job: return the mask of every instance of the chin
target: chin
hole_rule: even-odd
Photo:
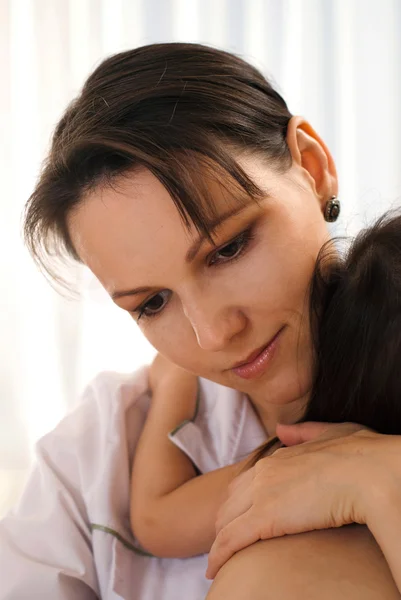
[[[248,381],[247,389],[242,390],[252,398],[257,398],[259,402],[263,399],[267,404],[280,405],[284,406],[309,395],[312,383],[310,374],[306,369],[304,373],[298,372],[294,374],[294,370],[290,369],[282,371],[275,376],[268,379],[262,377],[260,380]]]

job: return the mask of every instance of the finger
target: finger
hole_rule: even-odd
[[[233,493],[231,493],[218,512],[216,523],[216,535],[231,522],[249,510],[252,505],[252,500],[250,491],[250,487],[246,480],[243,480],[242,485],[237,487]]]
[[[209,579],[213,579],[219,570],[235,553],[248,546],[254,543],[260,539],[260,535],[254,524],[252,524],[251,512],[249,511],[227,525],[217,536],[209,554],[206,576]]]
[[[254,469],[253,468],[241,473],[234,478],[228,486],[228,490],[230,495],[236,491],[239,487],[249,486],[254,476]]]
[[[303,423],[288,425],[278,423],[276,427],[276,434],[286,447],[304,443],[313,440],[329,430],[329,428],[334,424],[317,422],[305,422]]]

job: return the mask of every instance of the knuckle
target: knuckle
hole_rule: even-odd
[[[228,495],[231,495],[236,488],[238,484],[237,478],[234,478],[229,484],[227,489],[228,493]]]
[[[223,524],[223,518],[221,514],[218,514],[215,523],[215,528],[218,533],[222,528]]]
[[[217,545],[221,548],[228,549],[230,548],[231,541],[231,537],[229,532],[227,528],[222,528],[219,532],[216,537],[216,541]]]
[[[274,460],[273,455],[271,455],[260,460],[255,466],[255,476],[253,482],[255,483],[260,480],[260,475],[267,475],[271,476],[274,472],[276,468],[276,464]]]
[[[275,457],[276,458],[283,458],[281,457],[287,456],[288,458],[289,452],[287,448],[279,448],[271,455]]]
[[[253,469],[254,469],[255,476],[259,475],[261,472],[270,467],[271,463],[270,458],[272,457],[265,457],[261,459],[254,465]]]

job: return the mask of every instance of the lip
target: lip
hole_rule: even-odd
[[[244,379],[253,379],[262,375],[271,361],[276,351],[279,341],[280,335],[284,328],[283,326],[269,342],[249,355],[245,362],[238,363],[233,367],[231,369],[233,373]]]

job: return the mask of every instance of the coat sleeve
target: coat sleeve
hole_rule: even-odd
[[[93,600],[99,597],[98,585],[91,544],[91,533],[82,496],[71,481],[79,481],[79,465],[74,459],[74,453],[65,453],[61,461],[59,453],[53,454],[42,439],[37,446],[37,462],[29,478],[17,507],[0,522],[0,600],[32,600],[53,598],[59,600]],[[66,476],[65,473],[75,473],[76,477]]]

